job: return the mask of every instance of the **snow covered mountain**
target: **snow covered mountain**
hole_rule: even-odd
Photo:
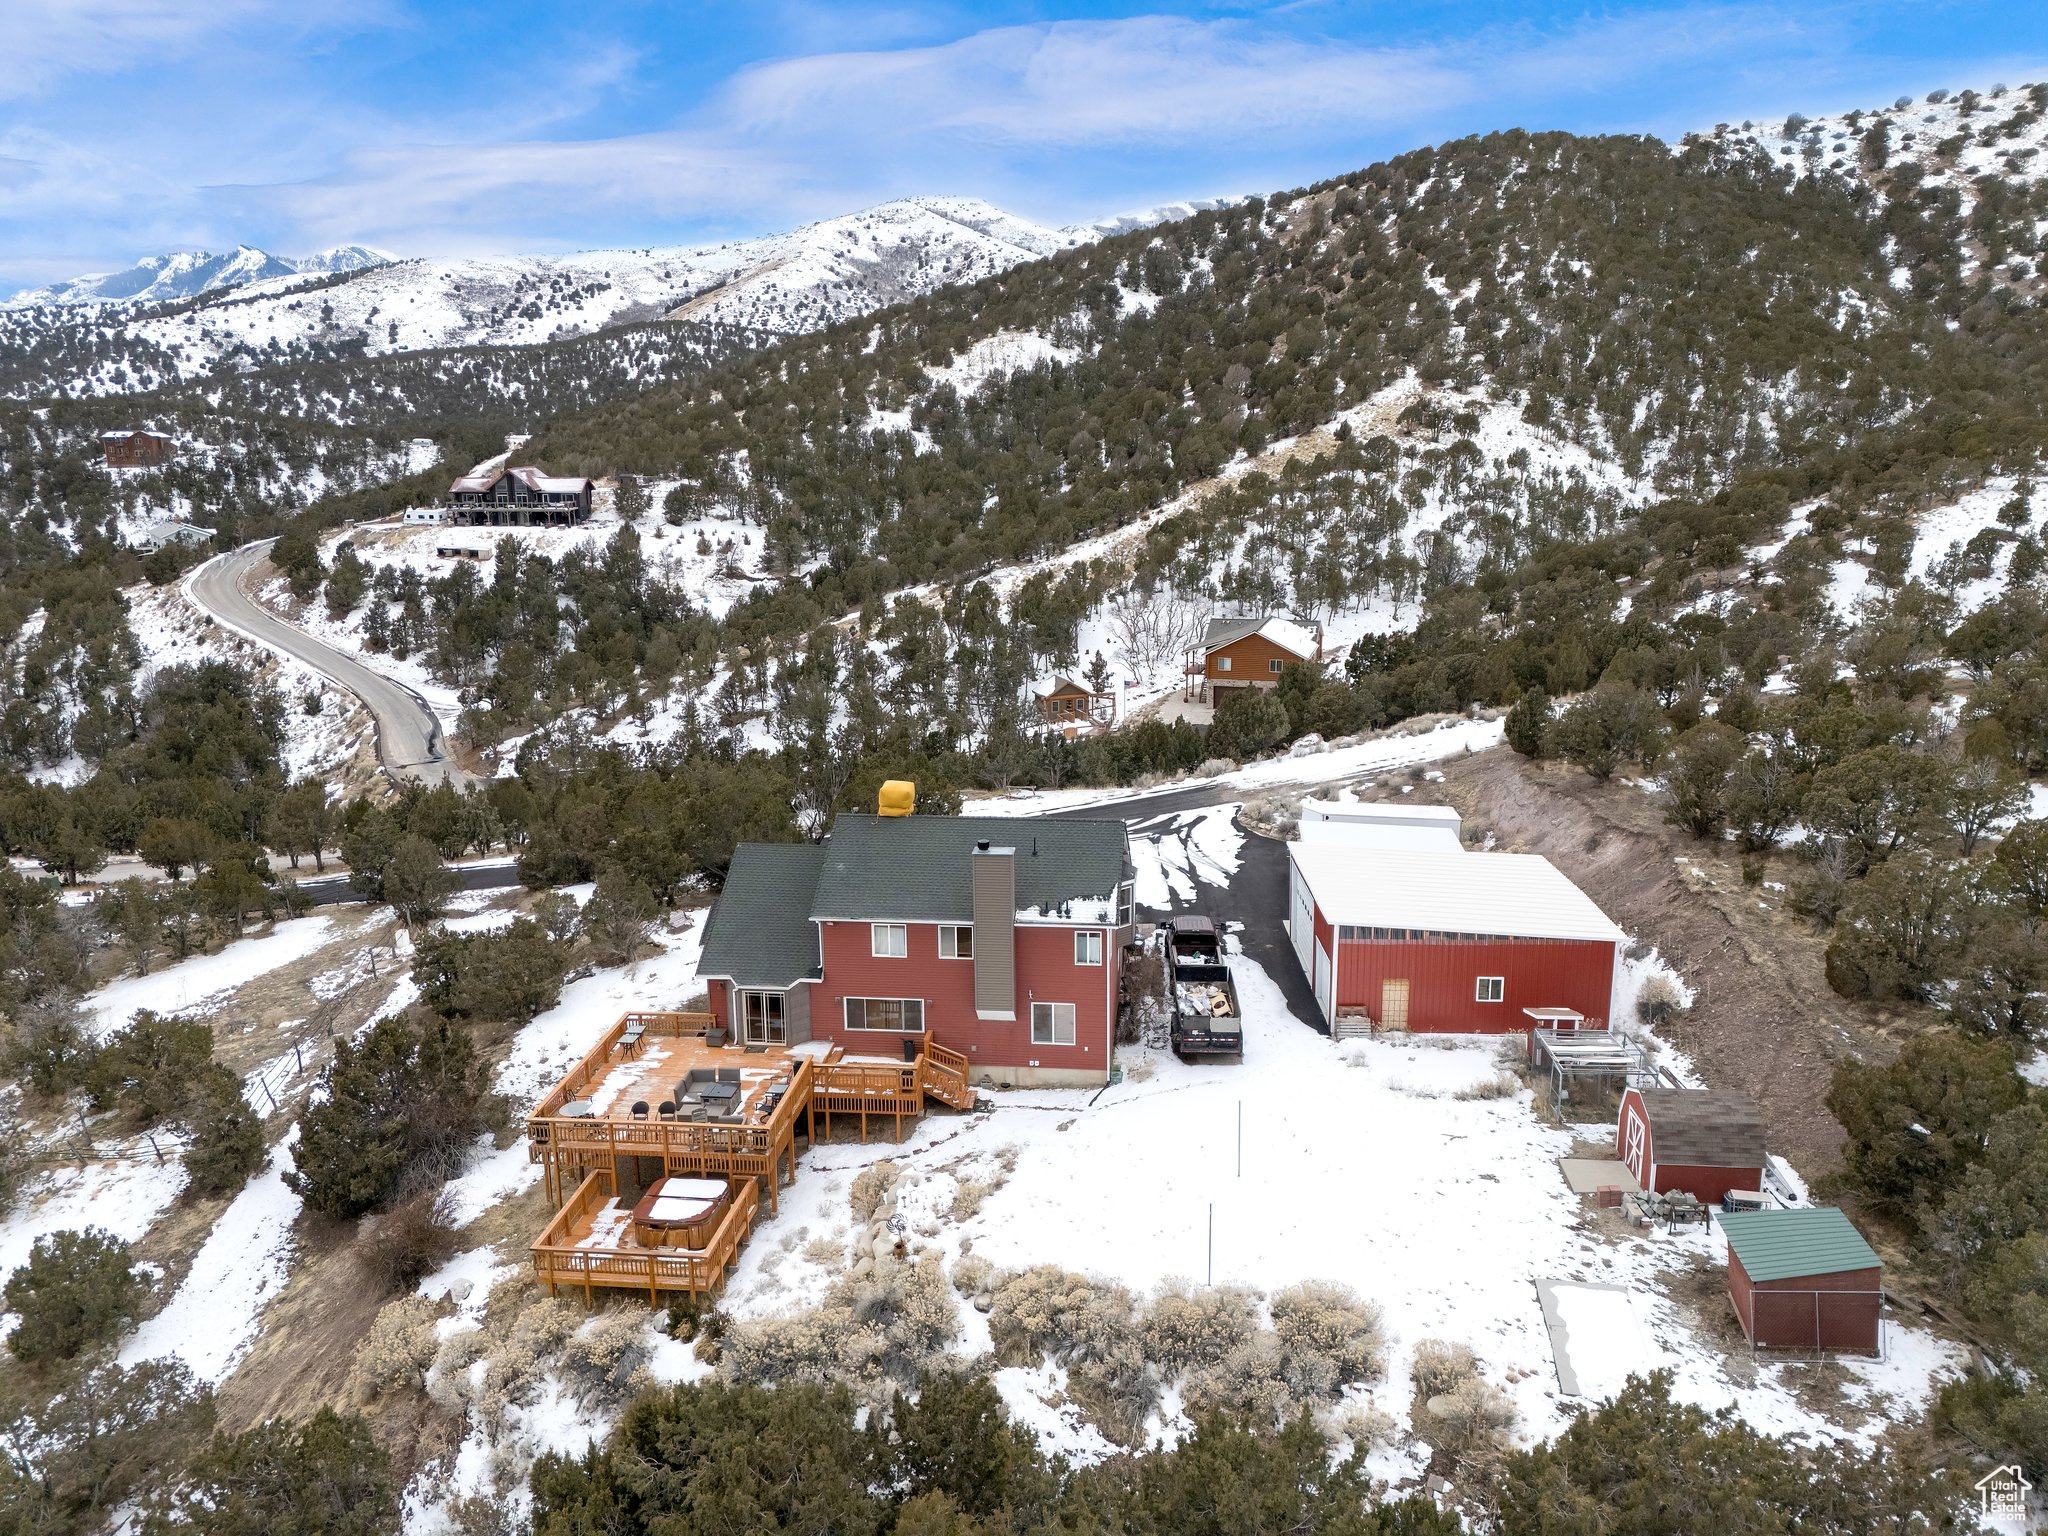
[[[331,274],[309,283],[311,268],[248,250],[238,275],[200,291],[197,266],[148,282],[136,271],[18,296],[0,318],[0,356],[41,349],[51,372],[31,367],[6,390],[16,396],[125,394],[205,378],[223,367],[488,345],[523,346],[581,336],[607,327],[670,318],[771,335],[801,333],[1117,233],[1180,217],[1214,203],[1177,204],[1066,228],[1044,227],[973,198],[923,197],[899,200],[769,237],[711,245],[439,260],[382,258],[354,268],[337,251]],[[180,282],[198,296],[166,308]],[[102,285],[89,302],[82,284]]]
[[[232,253],[180,252],[148,257],[119,272],[86,275],[41,288],[23,290],[0,304],[0,308],[27,308],[52,305],[154,304],[193,298],[208,293],[266,280],[350,272],[384,264],[396,259],[388,253],[359,245],[348,245],[300,258],[279,256],[248,246],[238,246]]]

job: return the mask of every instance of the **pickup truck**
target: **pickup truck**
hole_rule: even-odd
[[[1197,916],[1182,916],[1169,919],[1163,927],[1172,1048],[1180,1057],[1219,1055],[1243,1058],[1243,1036],[1240,1003],[1223,951],[1222,940],[1212,920]]]

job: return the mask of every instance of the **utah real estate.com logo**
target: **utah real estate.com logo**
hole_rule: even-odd
[[[2027,1496],[2033,1486],[2024,1476],[2018,1464],[1997,1467],[1974,1484],[1981,1496],[1982,1503],[1981,1512],[1984,1516],[2025,1519],[2027,1515]]]

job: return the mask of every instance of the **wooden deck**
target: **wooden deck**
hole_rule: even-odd
[[[886,1119],[897,1138],[923,1115],[927,1096],[961,1110],[976,1103],[965,1057],[929,1040],[916,1061],[900,1063],[807,1048],[711,1046],[704,1036],[716,1023],[709,1013],[639,1012],[626,1014],[536,1107],[528,1119],[529,1156],[544,1167],[549,1200],[561,1204],[586,1175],[601,1171],[612,1187],[668,1175],[744,1176],[765,1181],[771,1210],[777,1209],[780,1184],[795,1177],[797,1134],[811,1141],[821,1122],[828,1137],[833,1116],[857,1116],[864,1142],[872,1121]],[[738,1073],[740,1091],[731,1122],[660,1118],[658,1109],[692,1068]],[[588,1113],[564,1114],[571,1105]]]
[[[609,1175],[595,1171],[584,1178],[532,1247],[536,1277],[555,1296],[563,1286],[581,1290],[588,1304],[597,1289],[623,1289],[646,1293],[651,1305],[658,1305],[661,1292],[682,1292],[695,1297],[719,1290],[758,1214],[759,1192],[755,1179],[735,1179],[732,1202],[700,1249],[643,1246],[634,1239],[627,1208],[614,1201]]]

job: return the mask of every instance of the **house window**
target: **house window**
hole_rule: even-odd
[[[1277,658],[1273,658],[1268,661],[1269,672],[1277,674],[1283,670],[1283,662]]]
[[[1032,1045],[1072,1045],[1075,1040],[1075,1006],[1070,1003],[1034,1003],[1032,1007],[1031,1040]]]
[[[1135,922],[1134,903],[1134,881],[1125,881],[1119,886],[1116,904],[1116,922],[1119,927],[1129,927]]]
[[[972,927],[968,925],[941,925],[938,932],[939,953],[941,958],[968,959],[973,958]]]
[[[766,1044],[783,1044],[786,1040],[784,1013],[785,996],[780,992],[748,990],[741,993],[743,1038],[747,1043]]]
[[[1098,930],[1077,930],[1074,936],[1075,964],[1079,966],[1100,966],[1103,962],[1103,933]]]
[[[1476,1001],[1483,1003],[1497,1003],[1504,1000],[1504,978],[1481,976],[1476,981]]]
[[[1226,673],[1232,671],[1232,658],[1225,656],[1215,658],[1215,665],[1218,672]]]
[[[876,957],[902,958],[907,956],[907,930],[905,925],[900,923],[873,923],[871,927],[871,954]]]
[[[919,999],[885,999],[848,997],[844,1001],[846,1028],[850,1031],[874,1031],[908,1033],[922,1033],[924,1029],[924,1002]]]

